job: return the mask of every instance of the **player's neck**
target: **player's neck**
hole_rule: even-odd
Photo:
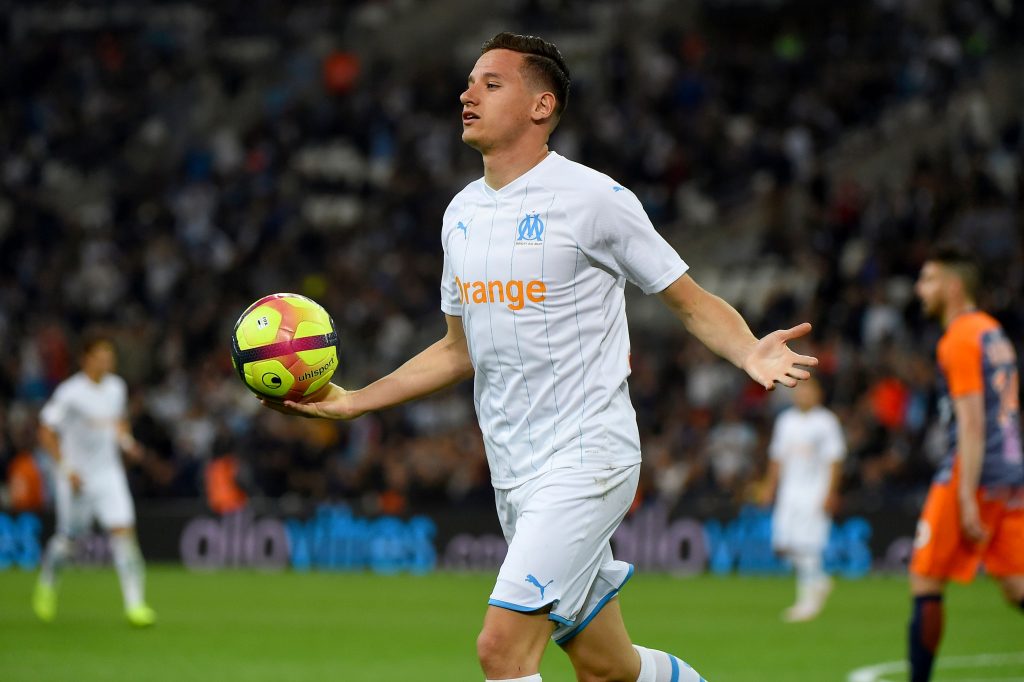
[[[87,369],[83,369],[83,374],[88,378],[94,383],[99,384],[105,376],[105,372],[91,371]]]
[[[530,170],[544,160],[550,154],[546,143],[539,147],[517,147],[490,151],[482,154],[484,169],[484,180],[488,187],[494,190],[500,190]]]
[[[976,309],[976,305],[973,301],[965,300],[960,300],[955,302],[949,303],[945,306],[942,319],[943,327],[948,327],[951,322],[956,318],[965,313],[971,312]]]

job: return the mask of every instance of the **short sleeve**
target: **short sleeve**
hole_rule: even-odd
[[[60,430],[67,418],[69,403],[68,391],[66,385],[61,385],[56,390],[49,400],[45,404],[40,413],[40,421],[46,426],[54,430]]]
[[[657,232],[636,196],[625,188],[610,183],[607,187],[595,187],[594,193],[592,230],[582,235],[580,245],[586,255],[617,273],[636,285],[647,294],[659,293],[688,271],[688,266],[669,243]]]
[[[833,413],[828,413],[825,421],[824,438],[821,449],[823,457],[827,460],[833,462],[841,460],[846,456],[846,449],[845,438],[838,418]]]
[[[956,398],[971,394],[982,393],[984,389],[982,365],[982,349],[977,335],[953,329],[941,340],[938,349],[938,362],[945,375],[951,397]]]
[[[445,250],[444,257],[440,290],[441,290],[441,308],[444,313],[448,315],[457,316],[461,317],[463,308],[457,279],[453,272],[447,250]]]

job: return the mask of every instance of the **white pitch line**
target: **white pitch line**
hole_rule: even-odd
[[[964,669],[994,667],[1007,664],[1024,663],[1024,652],[1011,653],[983,654],[969,656],[949,657],[939,658],[936,664],[936,669]],[[847,682],[896,682],[882,676],[892,673],[906,672],[907,666],[906,661],[890,661],[857,669],[848,674]],[[1024,682],[1024,678],[992,678],[969,680],[961,680],[958,682]]]

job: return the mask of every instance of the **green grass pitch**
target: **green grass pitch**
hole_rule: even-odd
[[[118,680],[212,680],[256,682],[402,682],[478,682],[483,679],[475,660],[474,644],[493,576],[481,574],[382,577],[364,574],[227,572],[204,574],[157,566],[148,571],[149,596],[161,619],[154,629],[134,632],[122,619],[116,578],[112,570],[71,570],[65,575],[57,621],[47,626],[36,621],[28,606],[35,574],[15,571],[0,572],[0,681],[19,682]],[[791,601],[793,586],[789,578],[697,577],[684,579],[640,574],[624,590],[621,603],[635,642],[668,650],[691,662],[710,682],[845,682],[850,670],[902,658],[908,606],[905,581],[894,577],[839,582],[823,617],[809,624],[783,625],[777,616]],[[1024,651],[1024,617],[1003,603],[993,582],[981,579],[972,586],[954,586],[949,593],[944,657]],[[935,682],[970,679],[1024,680],[1024,659],[1015,663],[940,672]],[[542,672],[545,682],[567,682],[574,679],[564,655],[552,645],[545,656]],[[894,682],[906,680],[902,672],[879,678]]]

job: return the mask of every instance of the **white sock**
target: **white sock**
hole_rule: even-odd
[[[640,657],[641,669],[637,682],[671,682],[675,679],[679,682],[707,682],[695,670],[682,660],[668,653],[639,646],[633,645]]]
[[[125,608],[129,609],[144,604],[144,569],[142,557],[134,536],[113,535],[109,536],[114,563],[121,585]]]
[[[508,679],[499,681],[491,680],[487,680],[484,682],[542,682],[541,675],[538,673],[530,676],[512,679]]]
[[[801,552],[793,555],[792,560],[797,574],[797,602],[805,602],[810,598],[815,587],[826,578],[822,568],[822,558],[820,552]]]
[[[41,571],[39,579],[42,584],[53,587],[62,568],[71,558],[72,544],[71,539],[64,535],[56,534],[49,540],[43,557]]]

